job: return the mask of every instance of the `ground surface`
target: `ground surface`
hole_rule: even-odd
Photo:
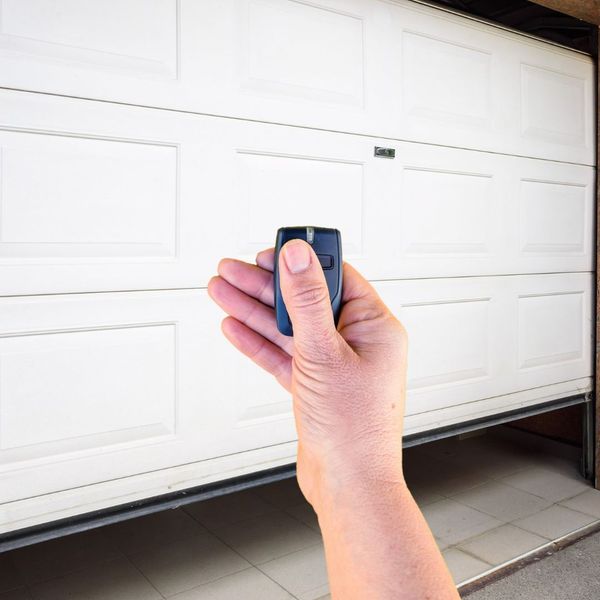
[[[317,519],[293,480],[288,480],[17,550],[0,555],[0,600],[327,600],[329,591],[322,543]],[[576,448],[548,443],[539,437],[503,429],[464,439],[447,439],[405,450],[404,468],[409,486],[426,518],[457,584],[469,581],[564,536],[600,521],[600,495],[579,474]],[[600,600],[598,536],[473,595],[470,599]]]
[[[598,533],[526,567],[466,597],[470,600],[589,600],[598,600],[600,596],[600,533]]]

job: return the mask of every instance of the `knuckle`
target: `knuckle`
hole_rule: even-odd
[[[408,344],[408,334],[404,326],[397,318],[392,315],[391,318],[391,328],[393,332],[393,338],[396,344],[401,351],[406,352]]]
[[[295,289],[292,293],[292,301],[294,306],[301,309],[305,309],[321,305],[325,302],[329,302],[329,295],[326,287],[317,283],[312,283]]]

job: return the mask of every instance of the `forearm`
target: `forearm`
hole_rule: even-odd
[[[340,487],[333,487],[323,491],[317,511],[325,545],[331,591],[333,600],[389,600],[421,600],[427,598],[438,600],[455,600],[459,597],[447,568],[424,518],[399,473],[381,480],[374,479]]]

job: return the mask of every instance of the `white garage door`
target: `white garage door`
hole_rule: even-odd
[[[0,524],[6,530],[293,461],[295,435],[289,398],[271,380],[228,347],[219,330],[220,311],[208,301],[205,288],[219,258],[231,254],[247,259],[271,243],[280,225],[308,222],[342,229],[345,256],[371,279],[407,326],[411,339],[407,432],[414,432],[590,390],[594,189],[594,65],[589,57],[411,2],[362,0],[5,0],[0,4],[0,396]],[[374,156],[375,145],[395,149],[393,160]]]

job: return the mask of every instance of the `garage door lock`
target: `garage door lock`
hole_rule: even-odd
[[[393,159],[395,156],[395,149],[393,148],[379,147],[375,146],[374,149],[374,156],[377,157],[389,158]]]

